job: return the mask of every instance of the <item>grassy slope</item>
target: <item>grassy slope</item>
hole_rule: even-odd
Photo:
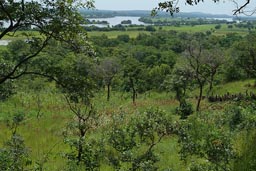
[[[0,103],[1,112],[0,113],[0,130],[1,128],[0,137],[0,144],[7,140],[10,134],[7,128],[4,120],[10,116],[13,113],[21,111],[25,112],[27,119],[24,124],[21,125],[18,131],[25,139],[27,146],[31,148],[32,159],[41,160],[44,153],[51,151],[53,155],[50,159],[48,164],[49,170],[59,170],[63,167],[63,159],[60,153],[69,149],[63,142],[62,133],[68,120],[72,118],[67,106],[61,95],[49,91],[48,93],[41,93],[40,96],[43,105],[42,110],[43,116],[39,119],[35,118],[38,111],[36,100],[36,94],[32,92],[25,92],[17,94],[4,103]],[[104,101],[106,94],[105,92],[100,92],[95,98],[94,103],[96,104],[96,108],[104,115],[105,119],[110,115],[121,109],[127,111],[128,114],[138,110],[143,110],[151,106],[162,108],[171,114],[174,113],[174,109],[178,105],[177,101],[170,98],[171,94],[161,93],[153,93],[145,95],[140,95],[138,100],[136,106],[133,105],[130,98],[130,94],[112,93],[112,98],[110,102]],[[172,137],[171,139],[167,138],[157,147],[157,149],[161,155],[159,166],[166,167],[172,167],[178,170],[184,170],[183,165],[179,159],[178,152],[178,145],[175,138]],[[224,85],[216,86],[215,89],[219,94],[223,94],[228,91],[231,93],[237,93],[245,91],[247,89],[256,93],[255,88],[246,86],[249,84],[253,85],[254,80],[247,80],[245,81],[241,81],[230,83]],[[209,104],[205,99],[202,104],[203,105],[203,109],[212,108],[212,106],[220,106],[223,104],[217,103]],[[196,92],[191,92],[191,95],[196,94]],[[195,100],[191,100],[195,105]]]

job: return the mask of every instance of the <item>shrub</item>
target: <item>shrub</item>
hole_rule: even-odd
[[[185,101],[183,102],[181,102],[180,106],[176,108],[176,113],[180,115],[181,117],[179,118],[184,119],[185,119],[190,115],[193,113],[192,104],[188,103]]]

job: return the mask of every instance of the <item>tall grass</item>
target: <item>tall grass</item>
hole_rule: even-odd
[[[6,120],[11,118],[13,114],[21,111],[26,114],[26,119],[18,129],[18,132],[24,137],[26,145],[31,151],[31,158],[35,161],[42,161],[47,153],[49,156],[48,160],[45,166],[45,170],[62,170],[65,166],[65,159],[62,157],[64,152],[70,151],[69,147],[64,143],[62,134],[67,124],[73,117],[65,100],[60,92],[56,91],[53,85],[47,85],[39,93],[22,87],[23,91],[18,91],[18,93],[6,101],[0,103],[1,112],[0,110],[0,146],[9,139],[11,133],[6,125]],[[93,100],[93,103],[98,112],[102,115],[101,127],[99,129],[97,134],[92,134],[92,136],[101,136],[101,133],[109,127],[106,124],[110,119],[113,114],[121,110],[128,114],[127,117],[128,117],[137,111],[143,111],[150,106],[157,107],[164,110],[171,115],[174,115],[175,109],[178,105],[177,101],[173,99],[174,95],[173,94],[154,92],[149,92],[145,94],[139,94],[136,104],[132,104],[131,93],[111,92],[111,101],[107,101],[105,90],[98,92]],[[185,164],[180,159],[178,154],[179,148],[176,136],[166,138],[157,146],[156,150],[160,155],[158,165],[161,169],[167,168],[171,168],[177,171],[186,171]],[[241,155],[240,162],[235,163],[236,171],[241,171],[246,170],[247,166],[244,163],[254,160],[255,156],[255,132],[248,137],[241,136],[240,141],[236,142],[240,144]],[[240,81],[217,86],[215,88],[215,92],[222,94],[228,91],[231,93],[237,93],[242,92],[248,89],[251,91],[255,92],[255,88],[247,85],[251,85],[255,82],[252,80],[248,80],[244,81]],[[39,109],[36,99],[41,98],[41,109],[42,115],[37,118],[37,114]],[[210,104],[205,99],[202,104],[205,111],[213,104]],[[103,164],[101,170],[110,170],[112,169],[105,164]],[[190,93],[191,97],[197,94],[197,90]],[[192,98],[188,101],[195,103],[195,99]],[[178,119],[180,117],[175,114],[174,118]],[[220,107],[226,104],[218,104]]]

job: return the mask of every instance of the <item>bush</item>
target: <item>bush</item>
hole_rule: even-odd
[[[238,66],[233,63],[232,63],[228,66],[226,66],[226,70],[224,74],[225,74],[224,76],[226,81],[230,82],[233,81],[244,79],[246,78],[246,75],[242,69]]]
[[[230,112],[231,114],[231,118],[229,124],[231,130],[233,130],[239,126],[243,121],[243,118],[241,110],[239,107],[235,107],[233,108],[232,108]]]
[[[128,170],[155,171],[159,169],[157,163],[159,159],[158,155],[155,149],[156,147],[161,141],[164,136],[168,136],[172,131],[172,120],[164,111],[157,109],[149,109],[144,112],[141,112],[128,121],[126,119],[124,113],[114,116],[113,121],[112,127],[108,134],[108,143],[109,147],[106,149],[109,149],[108,156],[109,163],[117,170]]]
[[[220,29],[221,27],[221,25],[219,24],[215,26],[215,29]]]
[[[5,143],[4,147],[0,149],[0,170],[15,171],[20,171],[25,170],[26,167],[30,165],[31,165],[32,162],[30,158],[29,157],[29,151],[27,147],[26,147],[23,139],[20,135],[16,134],[14,134],[9,141],[5,142]]]
[[[157,30],[154,28],[155,27],[150,25],[145,27],[147,28],[144,30],[148,31],[153,32]]]
[[[4,101],[8,99],[9,97],[15,93],[14,89],[15,89],[14,85],[12,81],[6,81],[5,83],[1,84],[0,85],[0,101]]]
[[[192,105],[191,104],[184,101],[185,102],[182,102],[180,106],[176,108],[176,113],[180,115],[181,117],[179,118],[184,119],[185,119],[190,115],[193,113]]]

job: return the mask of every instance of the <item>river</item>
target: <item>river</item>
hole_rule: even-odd
[[[89,18],[90,21],[94,21],[92,20],[99,21],[106,21],[108,22],[110,27],[120,24],[121,24],[122,21],[127,20],[131,20],[132,24],[139,25],[148,25],[144,23],[139,21],[139,19],[140,17],[124,16],[115,16],[117,17],[105,18]],[[93,25],[101,27],[107,26],[108,25],[100,24],[93,24]]]
[[[0,46],[4,46],[9,45],[7,44],[11,42],[11,40],[0,40]]]

